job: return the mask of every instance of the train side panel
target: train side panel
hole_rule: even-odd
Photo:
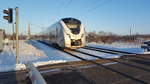
[[[57,33],[56,40],[58,41],[56,42],[58,46],[62,47],[66,47],[65,46],[64,42],[65,44],[64,39],[64,31],[63,27],[59,22],[57,25],[57,31],[56,29]]]
[[[63,27],[60,22],[58,22],[49,27],[45,33],[46,33],[49,38],[48,38],[50,42],[51,43],[59,46],[60,47],[65,47],[65,46],[64,42],[65,44],[64,40],[64,31]]]
[[[44,33],[48,36],[48,40],[52,43],[53,43],[57,42],[55,41],[56,31],[55,33],[56,29],[55,28],[56,24],[53,24],[52,26],[47,29]]]

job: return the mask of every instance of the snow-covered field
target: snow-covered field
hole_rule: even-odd
[[[76,58],[69,55],[65,53],[50,47],[36,41],[32,40],[33,41],[27,41],[29,42],[24,41],[20,41],[19,45],[19,56],[20,64],[16,65],[15,54],[16,50],[12,48],[12,43],[9,43],[9,45],[6,45],[3,52],[1,52],[0,57],[0,72],[16,70],[25,69],[25,65],[24,64],[28,61],[29,61],[33,62],[35,66],[39,66],[49,64],[59,63],[63,62],[72,61],[76,61],[80,60]],[[143,53],[143,51],[140,47],[139,45],[123,44],[118,43],[110,45],[102,44],[96,44],[90,43],[89,46],[101,47],[108,48],[125,51],[140,53]],[[108,58],[118,58],[119,56],[120,55],[115,55],[104,53],[93,51],[82,49],[78,49],[78,50],[90,53],[101,57]],[[87,56],[83,54],[75,53],[73,53],[81,57],[83,57],[90,60],[91,59],[95,59],[97,58]]]
[[[29,61],[33,62],[35,66],[37,66],[49,64],[64,62],[69,61],[78,60],[78,59],[68,56],[64,53],[62,52],[49,47],[35,41],[36,42],[30,42],[20,41],[19,52],[19,58],[20,64],[16,65],[15,54],[16,50],[12,48],[12,44],[10,42],[10,44],[5,46],[4,50],[0,55],[0,72],[6,71],[10,71],[15,70],[25,69],[25,65],[24,64],[28,61]]]
[[[122,51],[130,52],[135,53],[140,53],[138,54],[144,53],[144,50],[142,49],[140,44],[135,44],[131,43],[133,44],[127,43],[120,43],[106,44],[99,44],[93,43],[89,43],[88,46],[97,47],[102,48],[115,50]]]

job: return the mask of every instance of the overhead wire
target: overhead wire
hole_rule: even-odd
[[[67,3],[62,6],[58,9],[58,15],[61,16],[61,12],[63,8],[67,8],[67,6],[69,6],[72,2],[74,0],[68,0]]]
[[[64,7],[64,8],[68,6],[72,3],[73,0],[69,0],[65,6]]]
[[[92,8],[87,11],[91,11],[90,12],[95,10],[100,7],[112,1],[113,0],[107,0],[103,1],[102,3],[100,3]]]
[[[90,13],[91,13],[97,9],[98,8],[112,1],[113,0],[97,0],[96,2],[95,0],[93,4],[97,3],[99,4],[92,6],[94,7],[91,7],[83,13],[80,15],[76,17],[79,17],[84,16],[89,14]],[[62,6],[61,4],[60,7],[58,9],[58,15],[60,18],[62,14],[61,13],[63,9],[68,7],[73,1],[74,0],[68,0],[63,6],[63,2],[62,4],[61,2]],[[83,16],[83,14],[84,14],[84,15]]]
[[[101,0],[100,3],[99,1],[97,5],[94,5],[94,7],[90,8],[86,11],[84,13],[84,16],[90,13],[91,13],[97,9],[98,8],[106,4],[107,4],[113,0]],[[81,15],[79,16],[83,16],[83,14]]]
[[[113,0],[96,0],[98,1],[94,1],[94,2],[90,4],[94,4],[98,3],[98,4],[93,6],[86,10],[82,13],[77,16],[79,18],[80,16],[80,18],[84,18],[84,22],[88,23],[86,22],[89,22],[85,20],[87,19],[83,17],[87,16],[89,14],[90,14],[98,8],[102,6],[111,2]],[[82,16],[82,17],[81,17],[81,16]]]

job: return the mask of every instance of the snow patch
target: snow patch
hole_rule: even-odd
[[[150,54],[150,52],[144,52],[144,54]]]
[[[36,44],[36,47],[32,45],[34,44],[30,44],[22,40],[20,41],[19,42],[19,60],[20,64],[16,64],[16,49],[13,49],[12,42],[11,42],[7,45],[5,45],[3,52],[0,53],[0,72],[4,72],[18,70],[24,70],[26,69],[25,64],[25,63],[29,61],[34,62],[32,63],[36,66],[40,66],[44,65],[57,63],[66,62],[66,59],[62,59],[61,60],[61,56],[57,55],[61,52],[58,52],[58,50],[53,50],[55,49],[50,50],[50,49],[44,46]],[[43,49],[39,49],[37,47],[41,47],[45,48]],[[55,58],[59,58],[60,59],[53,59]],[[66,58],[64,57],[62,57],[62,58]],[[46,51],[47,53],[44,52]],[[52,52],[54,51],[55,53]]]
[[[117,64],[117,62],[112,62],[103,64],[104,65],[108,65]]]
[[[96,47],[101,48],[109,49],[121,51],[129,52],[134,53],[143,54],[144,52],[144,50],[142,49],[140,44],[126,43],[114,42],[116,43],[108,44],[101,44],[93,43],[89,43],[88,46]]]
[[[43,62],[39,62],[33,63],[35,67],[36,67],[44,65],[52,64],[63,63],[67,61],[63,60],[50,60],[52,61]],[[14,71],[15,70],[25,70],[26,68],[25,64],[16,64],[15,67]]]
[[[45,65],[52,64],[63,63],[67,61],[63,60],[50,60],[52,61],[42,62],[38,62],[34,63],[34,65],[35,67]]]
[[[15,66],[15,70],[25,70],[26,68],[25,64],[16,64]]]

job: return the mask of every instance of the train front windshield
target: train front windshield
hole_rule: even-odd
[[[67,18],[63,19],[64,22],[69,29],[70,29],[73,34],[79,34],[80,32],[80,28],[81,22],[79,20],[71,18]]]

